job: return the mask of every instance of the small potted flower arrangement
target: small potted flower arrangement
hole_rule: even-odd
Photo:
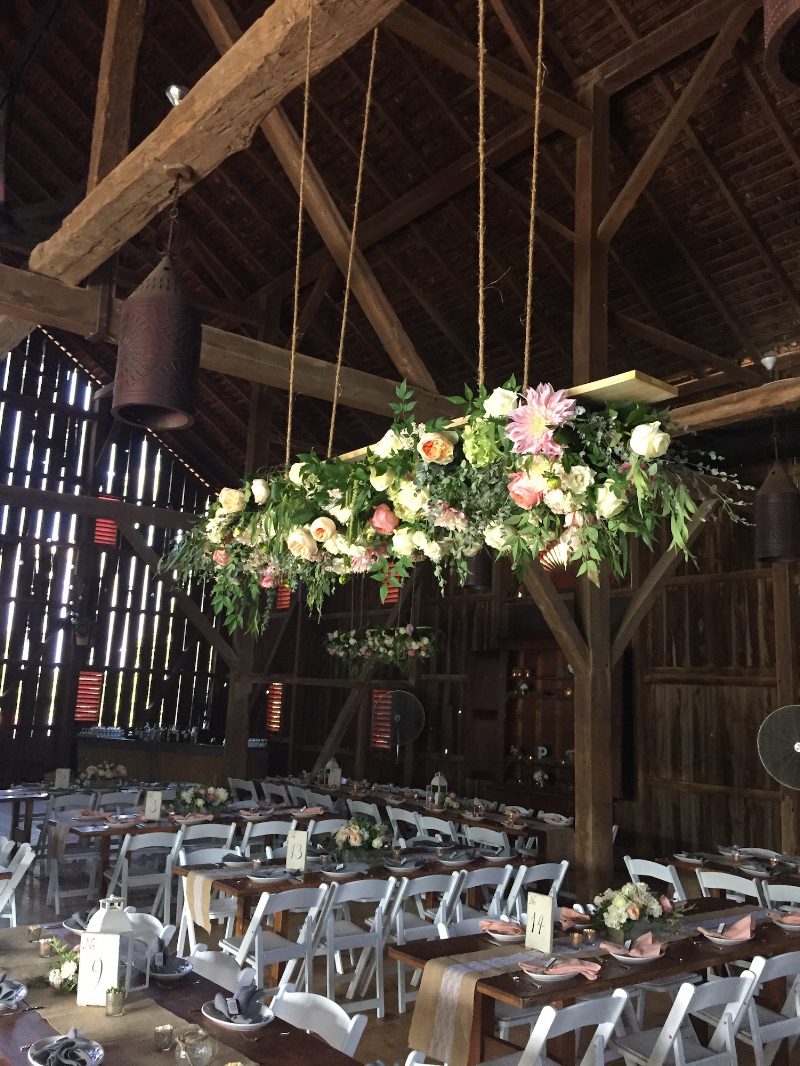
[[[118,1017],[124,1013],[125,999],[125,988],[122,986],[114,986],[106,989],[106,1001],[105,1012],[108,1017]]]
[[[48,983],[59,992],[68,993],[76,990],[78,982],[78,973],[80,956],[78,951],[69,947],[65,942],[57,938],[53,938],[51,942],[51,948],[58,958],[58,963],[48,972]]]
[[[96,786],[119,785],[124,784],[128,778],[128,772],[126,766],[120,763],[116,764],[109,761],[104,761],[94,764],[90,764],[78,773],[78,783],[82,786]]]
[[[225,788],[214,786],[205,786],[199,785],[180,789],[175,800],[170,804],[170,813],[177,816],[204,815],[225,804],[229,798],[229,793]]]
[[[678,925],[683,911],[678,911],[666,896],[657,897],[644,882],[631,882],[618,889],[608,889],[594,898],[595,910],[592,917],[592,924],[604,938],[616,943],[622,944],[633,941],[646,932],[667,933]]]
[[[327,850],[340,861],[360,855],[366,857],[388,846],[391,842],[391,831],[385,823],[376,823],[367,816],[354,816],[337,830],[328,840]]]

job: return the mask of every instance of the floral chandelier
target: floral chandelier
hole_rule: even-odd
[[[558,545],[560,554],[595,581],[603,562],[618,576],[627,572],[629,535],[652,547],[661,520],[669,521],[671,546],[687,553],[687,526],[700,498],[715,495],[730,507],[715,478],[723,473],[697,463],[689,470],[684,452],[670,439],[665,413],[640,403],[618,403],[590,409],[546,383],[520,393],[513,378],[489,394],[483,387],[450,399],[464,410],[462,419],[415,423],[413,394],[405,383],[398,385],[393,424],[380,440],[354,456],[322,459],[311,452],[289,466],[246,480],[241,488],[224,488],[204,518],[183,537],[163,565],[185,579],[202,574],[211,580],[213,610],[223,615],[228,628],[259,632],[267,621],[276,586],[305,587],[309,604],[317,610],[336,585],[365,573],[380,583],[382,598],[389,587],[401,585],[417,562],[430,561],[442,588],[453,571],[464,582],[469,559],[484,547],[509,558],[517,573],[524,573],[541,552]]]

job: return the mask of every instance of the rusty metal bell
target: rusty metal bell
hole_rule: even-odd
[[[128,423],[156,430],[174,430],[188,427],[193,423],[195,390],[201,343],[201,321],[199,313],[189,299],[177,275],[173,258],[166,254],[156,267],[124,303],[122,308],[112,411],[115,417]]]
[[[800,93],[800,0],[765,0],[764,5],[765,35],[765,63],[767,71],[774,82],[782,89],[795,95]]]
[[[800,559],[800,492],[781,462],[775,461],[755,498],[755,531],[756,559],[764,561],[791,561]]]

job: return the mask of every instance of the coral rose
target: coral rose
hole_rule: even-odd
[[[382,503],[375,507],[373,515],[369,521],[369,525],[377,532],[386,535],[392,535],[399,526],[399,520],[397,516],[388,505]]]
[[[430,432],[421,434],[417,450],[426,462],[434,463],[440,465],[447,465],[452,461],[454,453],[454,446],[457,440],[457,433],[444,432]]]
[[[212,558],[215,564],[219,566],[223,566],[227,565],[230,559],[229,553],[223,549],[217,549],[212,553]]]
[[[525,471],[520,470],[515,473],[508,485],[509,494],[516,504],[523,509],[529,510],[540,503],[544,496],[544,492],[539,489],[538,482],[531,479]]]

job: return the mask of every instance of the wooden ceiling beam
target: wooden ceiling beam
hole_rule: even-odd
[[[84,336],[94,328],[97,320],[98,293],[0,264],[0,311]],[[289,353],[285,348],[204,325],[201,353],[201,368],[283,389],[288,389]],[[389,403],[394,402],[396,382],[371,374],[342,367],[341,404],[388,416]],[[296,367],[296,389],[299,394],[329,401],[333,392],[335,364],[298,352]],[[449,414],[450,402],[433,392],[417,388],[415,392],[420,413],[426,418]],[[119,319],[122,302],[117,300],[112,304],[108,335],[118,337]]]
[[[728,58],[752,14],[748,6],[737,6],[730,14],[681,95],[676,101],[627,181],[608,210],[598,229],[599,240],[609,243],[635,206],[656,171],[673,145],[700,101],[712,84],[723,64]]]
[[[412,385],[436,392],[435,382],[405,330],[361,249],[355,248],[350,274],[352,291],[395,367]],[[305,207],[317,230],[341,272],[347,274],[351,240],[351,232],[313,161],[306,152],[303,182],[303,198]],[[260,128],[295,189],[299,193],[302,152],[300,139],[282,108],[276,107],[262,119]],[[225,0],[191,0],[195,10],[218,51],[224,56],[241,37],[241,29]]]
[[[574,85],[576,89],[600,80],[609,94],[614,94],[629,85],[648,76],[718,33],[731,15],[741,10],[751,14],[762,7],[764,0],[702,0],[690,10],[682,13],[581,76]]]
[[[757,388],[749,389],[672,409],[671,415],[678,434],[707,430],[754,420],[763,420],[782,413],[800,408],[800,378],[790,378],[765,383]]]
[[[88,193],[128,154],[130,136],[131,114],[138,56],[143,33],[147,0],[109,0],[100,63],[87,183]]]
[[[474,81],[477,75],[477,48],[458,35],[404,2],[399,5],[385,21],[386,28],[456,72]],[[535,79],[487,55],[485,69],[485,83],[488,90],[527,112],[532,112],[535,95]],[[541,120],[547,126],[564,131],[574,137],[582,135],[589,127],[591,118],[586,109],[544,85],[541,100]]]
[[[758,385],[763,384],[763,377],[754,368],[739,366],[730,359],[674,336],[662,330],[638,321],[624,314],[611,313],[611,322],[631,336],[652,346],[679,356],[693,365],[713,368],[730,374],[743,382]]]
[[[320,71],[365,35],[397,6],[398,0],[312,0],[300,7],[291,0],[275,0],[230,50],[199,80],[188,95],[66,218],[57,233],[34,249],[29,262],[33,271],[71,283],[79,282],[112,256],[128,240],[137,234],[168,201],[170,184],[164,165],[185,165],[192,169],[194,183],[201,180],[232,154],[248,146],[260,120],[303,80],[308,18],[313,17],[312,74]],[[15,346],[32,328],[32,322],[0,320],[0,352]]]

